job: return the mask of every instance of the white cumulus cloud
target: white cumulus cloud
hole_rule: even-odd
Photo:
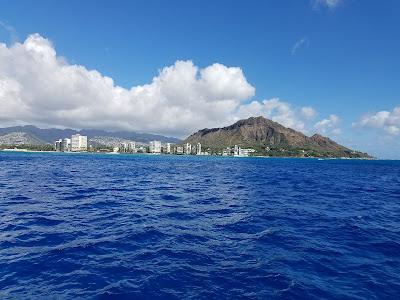
[[[315,117],[317,113],[315,109],[311,107],[302,107],[300,111],[301,115],[307,119],[311,119]]]
[[[292,105],[277,98],[267,100],[259,101],[253,101],[245,105],[241,105],[238,110],[236,114],[236,118],[239,119],[247,118],[253,116],[263,116],[270,119],[283,125],[306,133],[308,132],[307,121],[315,116],[316,112],[314,108],[310,107],[303,107],[299,109],[293,107]]]
[[[248,99],[254,95],[256,89],[249,84],[240,68],[214,64],[202,69],[196,66],[190,61],[178,61],[173,65],[162,69],[156,77],[148,84],[125,89],[115,84],[112,78],[104,76],[95,70],[88,70],[84,66],[68,64],[63,58],[59,57],[50,41],[37,34],[32,34],[22,43],[15,43],[9,47],[5,43],[0,43],[0,122],[4,124],[9,123],[30,123],[40,125],[81,128],[101,128],[135,130],[175,134],[186,134],[205,125],[209,126],[220,125],[231,121],[233,113],[244,99]]]
[[[337,126],[339,125],[340,121],[339,117],[333,114],[332,114],[327,118],[325,118],[321,120],[314,125],[314,129],[318,132],[322,134],[330,134],[337,135],[341,133],[341,129]]]
[[[317,114],[312,107],[297,108],[288,103],[277,98],[260,101],[250,100],[255,94],[255,89],[247,80],[240,67],[228,67],[218,63],[202,68],[194,65],[192,61],[176,61],[173,65],[163,68],[148,84],[124,88],[117,85],[112,78],[103,75],[95,70],[89,70],[83,66],[69,63],[57,54],[55,49],[50,41],[38,34],[32,34],[22,43],[15,43],[9,46],[0,42],[0,125],[23,124],[32,124],[45,127],[93,128],[115,130],[131,130],[172,135],[183,137],[205,127],[216,127],[228,125],[239,119],[254,116],[264,116],[289,127],[306,132],[310,127],[306,123]]]
[[[400,106],[394,108],[393,111],[382,111],[372,114],[368,114],[362,117],[359,122],[353,124],[353,125],[363,127],[370,128],[374,128],[383,130],[390,135],[396,135],[400,134]]]

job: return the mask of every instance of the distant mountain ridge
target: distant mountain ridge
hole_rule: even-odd
[[[0,136],[0,145],[35,145],[33,146],[45,144],[45,142],[39,139],[35,136],[25,132],[11,132],[4,135]]]
[[[43,143],[53,144],[57,140],[61,138],[70,138],[74,134],[78,133],[83,135],[87,135],[89,138],[102,136],[105,137],[113,137],[128,140],[132,140],[138,142],[147,143],[152,140],[158,140],[162,142],[178,143],[182,140],[172,137],[167,137],[162,135],[142,133],[123,131],[119,131],[113,132],[101,130],[93,129],[84,129],[80,130],[68,129],[58,129],[54,128],[44,129],[31,125],[24,126],[17,126],[2,128],[0,128],[0,138],[5,135],[13,133],[25,133],[30,136],[34,139]],[[1,138],[0,143],[1,145]]]
[[[231,147],[235,145],[263,150],[270,147],[286,149],[297,149],[298,151],[307,150],[311,153],[316,153],[321,156],[334,157],[353,157],[368,158],[369,154],[354,151],[337,143],[326,137],[316,134],[310,137],[290,128],[285,127],[278,123],[260,116],[238,121],[232,125],[221,128],[204,129],[197,132],[188,137],[184,142],[194,144],[201,143],[203,147],[218,148]]]

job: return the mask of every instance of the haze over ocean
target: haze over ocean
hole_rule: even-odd
[[[397,299],[400,292],[400,161],[319,160],[313,159],[232,158],[216,157],[35,153],[0,152],[0,299],[29,299],[78,298],[121,299],[144,298],[150,299],[241,298],[259,299],[274,298],[317,299],[325,298],[380,299]]]

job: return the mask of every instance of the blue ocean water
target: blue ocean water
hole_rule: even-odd
[[[400,161],[374,161],[242,158],[36,153],[4,153],[0,154],[0,299],[189,299],[193,298],[228,299],[242,298],[257,299],[283,298],[288,299],[398,299],[400,294]]]

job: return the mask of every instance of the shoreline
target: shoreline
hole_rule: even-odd
[[[336,157],[299,157],[261,156],[234,156],[212,155],[178,155],[174,154],[152,153],[125,153],[103,152],[90,152],[86,151],[74,152],[70,151],[66,152],[54,151],[46,151],[23,149],[1,149],[0,152],[11,153],[43,153],[66,154],[70,154],[74,155],[79,154],[87,154],[110,155],[137,155],[160,156],[165,156],[188,157],[213,157],[236,158],[253,158],[276,159],[303,159],[326,160],[364,160],[369,161],[388,160],[392,160],[396,161],[398,159],[390,159],[368,158],[358,158]]]

